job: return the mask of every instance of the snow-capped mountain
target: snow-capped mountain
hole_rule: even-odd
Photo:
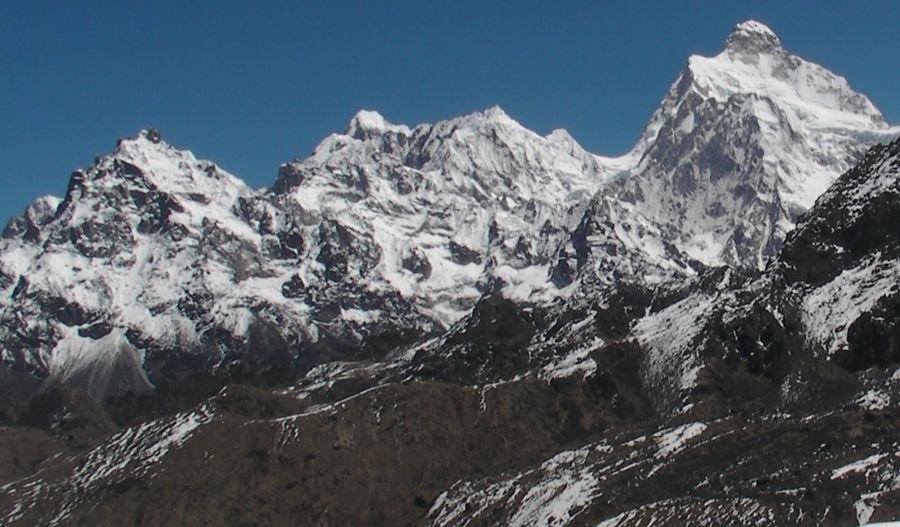
[[[564,131],[538,137],[496,108],[454,120],[410,129],[389,124],[373,112],[359,112],[344,134],[328,136],[309,158],[282,166],[273,189],[255,192],[213,164],[166,144],[155,131],[144,131],[86,170],[73,174],[65,199],[42,198],[6,228],[0,259],[4,290],[2,339],[7,367],[35,374],[47,383],[64,382],[83,385],[98,399],[201,372],[255,378],[274,369],[284,374],[325,360],[389,348],[447,326],[466,314],[485,291],[500,290],[519,299],[553,287],[546,279],[551,259],[599,185],[612,173],[601,159],[582,150]]]
[[[114,153],[99,160],[90,169],[73,173],[64,200],[42,199],[6,228],[0,262],[5,276],[2,313],[4,358],[14,368],[24,368],[48,377],[47,382],[77,382],[98,397],[125,391],[151,388],[143,366],[152,359],[144,353],[195,348],[204,339],[217,339],[201,327],[218,325],[237,335],[246,330],[242,312],[233,306],[241,283],[246,288],[265,275],[266,263],[259,236],[237,215],[241,201],[251,199],[255,193],[241,181],[208,162],[163,143],[155,132],[149,130],[130,140],[121,141]],[[217,360],[213,345],[200,360]]]
[[[776,35],[765,25],[750,20],[735,27],[721,53],[713,57],[692,56],[648,124],[632,155],[636,162],[631,177],[623,179],[615,192],[621,207],[634,212],[658,228],[662,237],[690,258],[708,265],[726,265],[762,268],[779,247],[796,220],[837,177],[855,163],[869,145],[896,137],[900,130],[889,127],[876,107],[865,96],[853,91],[844,78],[787,52]]]
[[[755,21],[737,25],[718,57],[691,57],[631,153],[616,159],[589,154],[562,129],[542,136],[524,128],[498,108],[416,128],[392,124],[373,111],[358,112],[344,133],[327,136],[309,157],[283,165],[272,188],[255,191],[213,164],[166,144],[154,130],[122,141],[114,152],[72,176],[65,199],[41,198],[7,226],[0,250],[0,343],[5,371],[25,373],[26,382],[6,385],[7,395],[21,395],[59,381],[85,386],[96,397],[139,391],[200,374],[222,379],[280,379],[329,360],[380,355],[442,331],[466,316],[484,295],[498,293],[516,302],[547,304],[574,294],[596,295],[620,282],[671,283],[718,264],[756,268],[774,254],[797,217],[869,144],[896,134],[867,98],[852,91],[844,79],[786,52],[773,32]]]

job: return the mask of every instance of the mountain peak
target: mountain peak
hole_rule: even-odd
[[[494,105],[484,111],[483,114],[485,117],[491,120],[502,119],[510,119],[509,115],[498,105]]]
[[[726,50],[739,53],[748,53],[755,54],[769,52],[782,49],[782,42],[772,29],[760,22],[753,20],[747,20],[736,25],[726,40]]]
[[[849,129],[886,129],[887,125],[879,110],[863,95],[853,90],[846,79],[821,66],[808,62],[783,48],[780,40],[772,30],[762,23],[750,20],[737,25],[728,37],[725,50],[712,58],[693,54],[688,60],[686,70],[673,87],[672,97],[680,97],[691,88],[703,98],[712,98],[723,103],[735,95],[756,96],[770,101],[782,110],[789,109],[794,115],[794,128],[799,122],[818,130]]]
[[[549,141],[555,143],[564,143],[566,144],[571,143],[576,141],[566,129],[562,128],[558,128],[553,130],[548,134],[544,137]]]
[[[359,127],[367,129],[385,129],[389,124],[383,116],[378,111],[362,109],[360,110],[354,115],[349,124],[349,128]]]
[[[640,185],[623,196],[644,196],[635,209],[663,225],[677,225],[673,232],[692,233],[672,243],[691,257],[709,265],[731,264],[764,266],[766,259],[773,255],[796,220],[843,171],[849,169],[868,144],[891,135],[880,111],[863,95],[853,90],[845,78],[788,52],[771,28],[753,20],[738,24],[730,34],[723,52],[711,57],[693,55],[652,118],[635,150],[640,159],[633,185]],[[712,214],[693,215],[684,211],[706,211],[712,203],[722,209]],[[738,195],[751,188],[752,201]]]
[[[139,133],[138,136],[149,141],[153,143],[159,143],[163,140],[160,133],[156,128],[150,128],[146,129],[142,129]]]
[[[146,128],[140,130],[136,135],[118,139],[115,154],[120,155],[129,153],[128,152],[166,150],[173,147],[164,141],[159,131],[154,128]]]
[[[363,140],[373,136],[382,134],[386,132],[391,132],[409,134],[409,128],[403,125],[395,125],[386,120],[381,114],[376,111],[362,109],[356,113],[350,121],[347,128],[346,135]]]

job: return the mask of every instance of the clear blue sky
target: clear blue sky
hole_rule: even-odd
[[[151,126],[159,129],[167,141],[213,160],[258,188],[272,183],[279,163],[307,155],[325,134],[342,130],[358,108],[377,109],[391,121],[413,124],[457,116],[498,104],[522,124],[541,133],[563,126],[592,152],[613,155],[628,150],[690,53],[717,54],[734,23],[750,18],[762,20],[777,32],[788,49],[846,76],[854,87],[869,96],[892,124],[900,123],[900,2],[789,2],[463,1],[258,2],[138,1],[131,2],[8,0],[0,2],[0,183],[0,224],[42,194],[63,195],[71,170],[89,165],[95,155],[111,151],[117,138]]]

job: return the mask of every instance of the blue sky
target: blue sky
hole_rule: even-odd
[[[900,123],[900,2],[660,2],[539,1],[239,2],[235,1],[57,2],[6,0],[0,3],[0,174],[0,224],[41,194],[63,195],[71,170],[89,165],[95,155],[110,152],[118,138],[151,126],[159,129],[167,141],[210,159],[258,188],[273,182],[279,163],[307,155],[326,134],[342,130],[358,108],[376,109],[392,121],[412,124],[452,117],[498,104],[523,125],[542,133],[564,126],[590,151],[610,155],[626,152],[690,54],[717,54],[733,24],[752,17],[771,25],[788,49],[848,77],[853,87],[869,96],[893,124]]]

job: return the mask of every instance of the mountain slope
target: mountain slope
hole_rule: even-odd
[[[854,168],[842,175],[800,220],[774,261],[762,275],[748,278],[729,268],[707,273],[666,297],[658,291],[619,297],[607,303],[628,312],[625,335],[632,356],[640,357],[640,385],[658,413],[638,426],[615,426],[602,438],[539,460],[525,468],[459,481],[437,498],[426,518],[427,525],[580,525],[633,526],[654,524],[741,525],[855,525],[900,516],[900,483],[897,479],[896,405],[900,399],[900,365],[897,299],[900,239],[895,227],[900,204],[900,141],[872,148]],[[582,384],[610,370],[596,362],[620,345],[614,317],[594,315],[591,326],[579,325],[591,352],[563,376]],[[527,368],[505,374],[499,386],[527,378]],[[542,337],[534,337],[521,355],[536,358]],[[632,383],[618,371],[611,379],[618,388]],[[579,313],[578,305],[567,304],[560,313]]]

